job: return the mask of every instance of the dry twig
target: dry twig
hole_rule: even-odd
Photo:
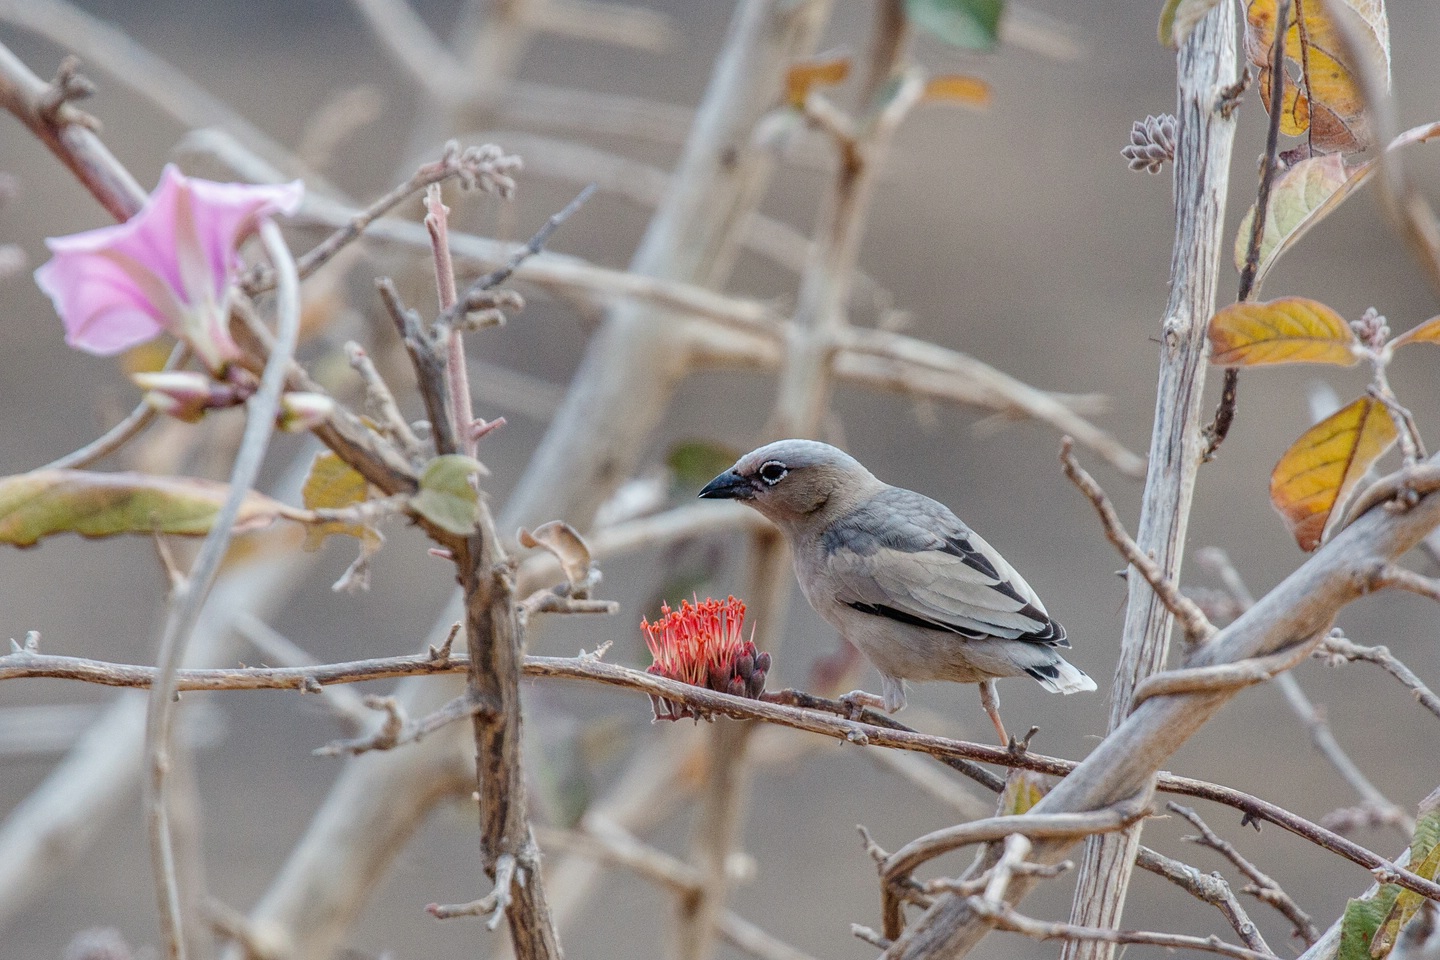
[[[1172,801],[1167,804],[1167,809],[1183,817],[1200,831],[1200,835],[1185,838],[1216,850],[1252,881],[1241,891],[1252,895],[1283,914],[1294,925],[1294,935],[1303,939],[1307,946],[1315,942],[1319,934],[1311,918],[1276,881],[1263,872],[1227,841],[1217,835],[1193,809]]]

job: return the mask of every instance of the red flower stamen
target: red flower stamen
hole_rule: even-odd
[[[758,698],[764,688],[765,677],[772,663],[768,653],[757,653],[753,640],[742,637],[745,604],[731,595],[723,602],[711,599],[692,605],[685,600],[677,611],[662,603],[660,620],[653,624],[642,618],[642,628],[654,662],[647,672],[674,680],[734,695]],[[687,716],[699,718],[699,713],[685,704],[652,697],[656,718],[674,720]]]

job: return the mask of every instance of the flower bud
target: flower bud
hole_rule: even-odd
[[[281,396],[281,409],[277,422],[280,429],[290,432],[300,432],[317,428],[327,422],[334,412],[335,404],[333,399],[321,394],[305,392],[292,392]]]
[[[198,422],[207,410],[235,405],[239,401],[233,391],[216,383],[208,376],[197,372],[181,371],[161,371],[132,374],[132,380],[145,392],[144,401],[162,414],[191,423]]]

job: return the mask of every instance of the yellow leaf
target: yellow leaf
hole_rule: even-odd
[[[1348,324],[1332,309],[1316,301],[1298,297],[1289,297],[1267,302],[1241,302],[1222,309],[1210,320],[1211,363],[1225,366],[1248,366],[1293,363],[1324,363],[1352,366],[1357,358],[1353,350],[1356,340]]]
[[[1394,348],[1410,343],[1421,342],[1440,345],[1440,315],[1429,319],[1392,340],[1390,346]]]
[[[1397,430],[1384,404],[1367,397],[1356,401],[1310,429],[1295,442],[1272,471],[1270,489],[1271,502],[1282,515],[1300,547],[1308,552],[1318,546],[1334,508],[1345,499],[1362,476],[1397,440]]]
[[[923,100],[933,102],[940,101],[957,103],[978,108],[987,107],[991,100],[992,92],[988,83],[978,77],[954,74],[936,76],[927,81],[923,94]]]
[[[316,456],[302,489],[302,500],[307,509],[337,509],[363,502],[369,498],[368,482],[363,477],[334,453],[327,451]],[[317,550],[327,537],[334,535],[349,535],[367,542],[380,539],[377,531],[363,525],[337,522],[326,522],[308,526],[304,548],[308,551]]]
[[[121,357],[121,365],[126,375],[157,372],[163,369],[174,347],[174,340],[167,336],[161,336],[126,350]]]
[[[998,802],[997,815],[1019,815],[1027,813],[1049,792],[1050,784],[1047,778],[1038,773],[1013,767],[1007,774],[1005,785]]]
[[[1200,20],[1212,9],[1218,5],[1219,0],[1167,0],[1162,10],[1159,28],[1159,39],[1161,44],[1175,50],[1183,44]]]
[[[1292,136],[1307,134],[1314,153],[1351,152],[1365,149],[1372,140],[1353,64],[1347,63],[1340,32],[1321,3],[1293,3],[1285,31],[1285,56],[1299,70],[1299,84],[1285,76],[1281,131]],[[1268,106],[1271,78],[1270,53],[1276,30],[1277,0],[1248,0],[1245,39],[1246,55],[1259,72],[1262,101]],[[1374,69],[1381,70],[1389,86],[1389,28],[1383,0],[1338,0],[1355,15],[1361,42],[1359,54],[1373,61]]]
[[[795,62],[786,72],[786,97],[789,104],[797,108],[802,107],[811,89],[817,86],[833,86],[841,83],[848,77],[851,63],[849,56],[824,56]]]
[[[1254,284],[1257,288],[1274,262],[1308,230],[1331,212],[1364,180],[1368,170],[1353,177],[1339,154],[1324,154],[1302,160],[1279,176],[1274,182],[1268,203],[1264,229],[1259,246],[1258,266]],[[1236,271],[1243,271],[1250,243],[1255,211],[1253,205],[1239,226],[1234,247]]]

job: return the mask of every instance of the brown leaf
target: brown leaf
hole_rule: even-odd
[[[1352,152],[1365,149],[1371,142],[1371,134],[1353,64],[1347,63],[1340,32],[1321,2],[1292,3],[1285,39],[1285,56],[1299,70],[1299,84],[1286,77],[1280,131],[1290,136],[1307,135],[1314,153]],[[1277,0],[1248,0],[1245,39],[1246,56],[1259,71],[1261,96],[1268,109],[1270,94],[1270,53],[1275,34]],[[1352,10],[1362,29],[1362,56],[1370,57],[1389,83],[1389,25],[1382,0],[1334,0]]]
[[[1209,334],[1212,350],[1211,363],[1224,366],[1248,366],[1293,363],[1323,363],[1349,366],[1356,362],[1356,340],[1348,324],[1332,309],[1316,301],[1297,296],[1266,302],[1243,301],[1222,309],[1210,321]]]
[[[1342,503],[1373,463],[1394,444],[1398,436],[1397,428],[1383,404],[1365,396],[1308,430],[1287,450],[1272,472],[1270,484],[1271,500],[1286,522],[1301,549],[1308,551],[1318,546],[1336,505]]]
[[[592,560],[588,546],[578,532],[568,524],[561,521],[551,521],[537,528],[533,533],[523,528],[518,531],[517,540],[524,548],[544,548],[557,558],[566,577],[573,589],[585,585],[590,575]]]

